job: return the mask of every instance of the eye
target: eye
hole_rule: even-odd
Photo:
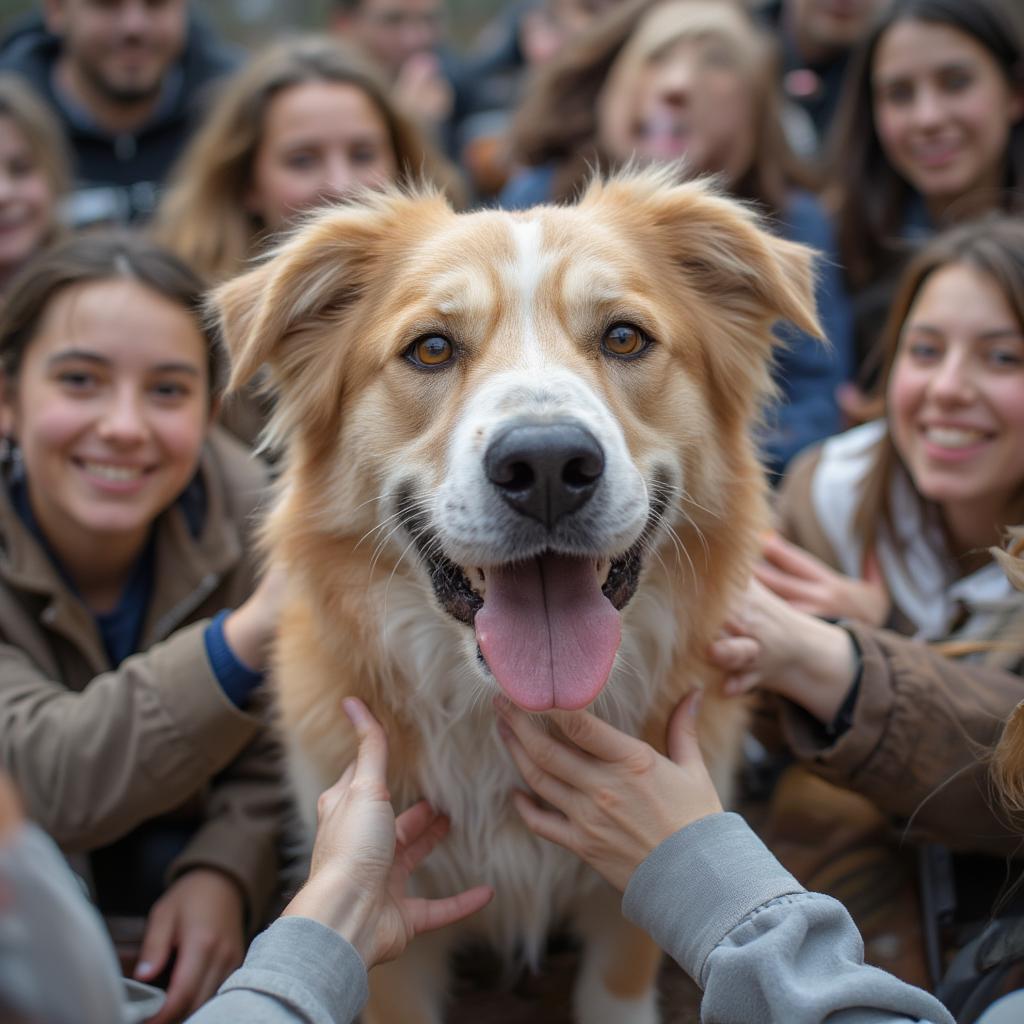
[[[650,344],[650,339],[645,333],[635,326],[625,323],[617,323],[610,327],[605,333],[602,339],[602,347],[608,354],[621,358],[630,358],[640,355]]]
[[[418,339],[406,350],[405,357],[414,365],[426,368],[433,368],[440,367],[452,361],[455,354],[454,346],[449,339],[441,335],[429,335]]]

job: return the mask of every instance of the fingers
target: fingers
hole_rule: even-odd
[[[720,638],[712,643],[708,650],[709,661],[716,667],[732,674],[746,671],[754,667],[761,653],[762,648],[759,641],[750,636],[731,636]]]
[[[756,580],[778,596],[790,602],[800,601],[805,603],[813,599],[817,586],[817,580],[810,581],[778,568],[766,562],[755,564],[753,574]]]
[[[566,738],[582,750],[600,760],[611,762],[620,761],[636,751],[638,741],[586,711],[565,711],[554,709],[546,714],[559,728]]]
[[[567,849],[574,850],[575,834],[571,823],[565,816],[554,811],[543,809],[525,793],[515,792],[513,796],[513,803],[522,820],[534,834]]]
[[[480,910],[490,902],[494,895],[494,890],[489,886],[478,886],[450,897],[435,899],[410,898],[405,900],[405,909],[415,935],[434,930],[464,919]]]
[[[777,534],[771,534],[766,540],[762,550],[762,556],[765,561],[790,574],[811,581],[821,579],[823,575],[832,573],[829,567],[812,555]]]
[[[359,745],[356,762],[355,778],[365,781],[374,781],[385,785],[387,764],[387,742],[383,729],[361,700],[350,696],[343,701],[343,706],[359,737]]]
[[[667,730],[667,750],[672,761],[682,766],[696,758],[702,760],[697,738],[697,722],[703,699],[703,691],[695,690],[679,703],[671,716]]]
[[[138,962],[135,968],[134,977],[141,981],[149,981],[158,976],[165,968],[173,947],[175,924],[175,916],[158,902],[149,913]]]
[[[178,954],[167,990],[167,998],[159,1013],[148,1022],[148,1024],[170,1024],[182,1018],[192,1005],[201,982],[206,973],[204,958],[194,944],[184,943],[178,948]]]
[[[401,814],[396,822],[396,831],[398,843],[396,859],[400,858],[403,868],[410,873],[419,865],[446,836],[449,830],[449,820],[437,812],[424,800]]]
[[[574,789],[561,780],[564,778],[582,778],[584,773],[570,763],[572,758],[582,758],[582,754],[574,754],[569,749],[535,727],[522,713],[510,719],[502,715],[498,721],[499,733],[527,785],[539,796],[560,810],[567,811],[572,801]],[[529,748],[519,737],[524,737]]]

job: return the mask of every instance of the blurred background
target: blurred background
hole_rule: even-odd
[[[246,45],[255,45],[265,41],[283,29],[292,28],[316,28],[324,25],[331,0],[290,0],[286,4],[276,0],[203,0],[198,5],[228,39]],[[479,32],[503,5],[502,0],[448,0],[447,6],[450,11],[450,36],[459,48],[469,47]],[[36,7],[34,0],[0,0],[0,35],[10,20]]]

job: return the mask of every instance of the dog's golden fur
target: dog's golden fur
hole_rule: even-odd
[[[438,494],[450,481],[453,462],[472,460],[486,428],[465,426],[481,390],[516,374],[528,351],[534,370],[515,387],[542,390],[549,371],[587,394],[621,435],[629,471],[650,495],[654,470],[670,477],[672,498],[654,522],[638,590],[622,611],[623,648],[595,710],[661,748],[668,714],[683,694],[710,681],[703,653],[747,575],[767,521],[765,482],[750,438],[759,410],[771,393],[772,322],[783,319],[818,335],[808,250],[767,234],[752,213],[698,183],[673,184],[664,173],[631,172],[605,183],[595,181],[575,207],[455,215],[439,195],[389,192],[320,213],[258,267],[216,290],[214,302],[232,358],[234,388],[267,364],[278,398],[270,439],[287,450],[278,499],[264,530],[265,547],[288,570],[290,591],[275,660],[279,711],[302,801],[309,808],[352,758],[355,740],[340,703],[346,693],[361,697],[383,723],[390,740],[390,788],[398,805],[425,795],[452,816],[452,836],[427,864],[421,884],[427,891],[490,880],[498,889],[495,905],[470,924],[507,950],[536,955],[542,936],[523,936],[522,904],[547,887],[530,912],[542,930],[556,917],[589,913],[588,929],[602,928],[609,938],[576,994],[580,1019],[656,1020],[650,994],[658,959],[638,952],[643,939],[618,919],[613,899],[594,910],[597,881],[526,833],[506,801],[515,777],[494,731],[489,695],[498,689],[476,662],[472,628],[442,611],[394,493],[405,476],[413,480],[417,506],[431,523],[444,516]],[[444,958],[438,951],[418,954],[416,973],[397,964],[370,1004],[372,1021],[438,1021],[439,995],[423,989],[424,965]],[[725,785],[744,729],[744,710],[710,690],[702,706],[701,741],[718,779]],[[637,323],[654,340],[643,358],[630,362],[608,358],[599,339],[610,322]],[[425,333],[452,338],[459,358],[443,373],[426,372],[402,355]],[[402,1007],[388,1006],[400,986],[410,995]]]

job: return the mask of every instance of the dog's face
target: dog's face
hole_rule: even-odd
[[[747,212],[698,185],[675,186],[650,173],[593,186],[577,207],[455,215],[437,197],[386,196],[321,214],[260,267],[215,294],[238,386],[266,361],[280,395],[272,433],[289,447],[286,492],[302,490],[305,521],[291,527],[363,543],[368,567],[383,556],[390,569],[428,579],[437,607],[474,635],[477,670],[525,709],[590,705],[607,680],[620,643],[620,617],[651,561],[687,536],[721,528],[737,479],[751,476],[750,426],[770,386],[771,322],[783,318],[816,332],[807,252],[763,233]]]

